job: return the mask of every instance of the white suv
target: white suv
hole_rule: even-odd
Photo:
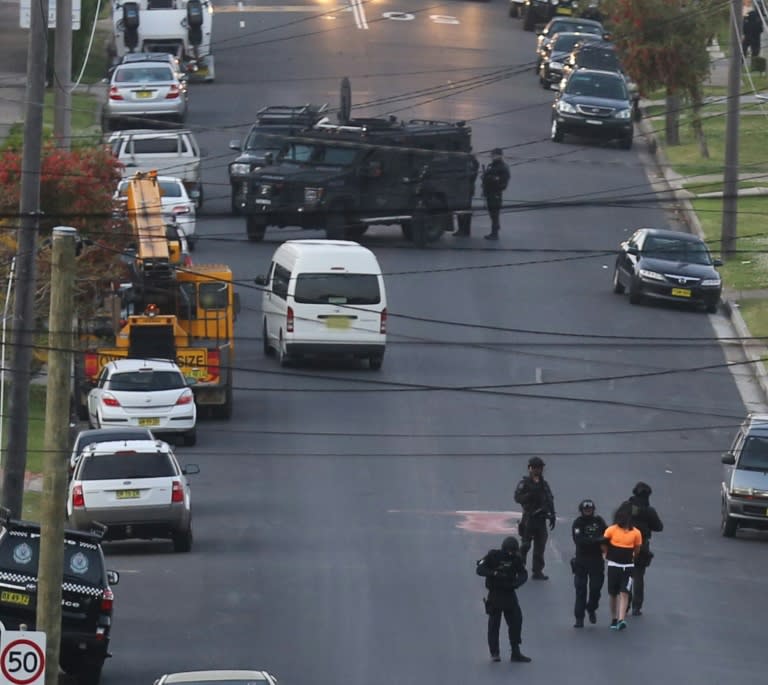
[[[86,448],[77,464],[68,490],[67,515],[71,527],[88,531],[96,521],[107,526],[106,540],[171,538],[175,552],[189,552],[192,546],[191,495],[187,475],[199,473],[197,464],[180,465],[169,445],[163,441],[140,440],[95,443]]]

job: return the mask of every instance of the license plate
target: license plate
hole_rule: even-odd
[[[602,125],[603,122],[599,120],[589,119],[587,119],[586,122],[587,124],[596,125]]]
[[[348,317],[340,316],[331,316],[326,318],[326,324],[327,328],[334,329],[348,329],[350,326],[350,320]]]
[[[140,98],[144,99],[152,97],[152,91],[145,90],[147,91],[137,91],[136,94],[138,98]]]
[[[116,493],[116,499],[134,499],[139,498],[140,494],[138,490],[117,490]]]
[[[138,418],[138,426],[156,426],[160,424],[160,419],[152,417],[153,418]]]
[[[271,205],[271,200],[267,199],[256,199],[255,198],[254,203],[258,205],[263,205],[268,206],[266,205]]]
[[[571,8],[560,8],[557,10],[557,14],[564,15],[572,15],[573,11]]]
[[[30,596],[22,593],[7,591],[2,591],[0,594],[0,602],[17,605],[26,606],[30,605]]]
[[[671,295],[677,297],[690,298],[693,292],[689,289],[679,288],[672,288]]]

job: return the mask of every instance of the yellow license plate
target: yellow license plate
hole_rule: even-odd
[[[138,490],[117,490],[116,493],[116,499],[132,499],[139,498],[140,494]]]
[[[671,293],[672,296],[679,297],[690,298],[693,292],[689,289],[679,288],[672,288]]]
[[[160,424],[159,418],[138,418],[138,426],[156,426]]]
[[[0,602],[24,606],[28,606],[30,603],[30,596],[22,593],[7,591],[2,591],[0,594]]]
[[[136,94],[138,98],[148,98],[152,97],[152,92],[150,91],[137,91]]]
[[[556,12],[557,14],[564,15],[571,15],[574,11],[570,8],[559,8]]]
[[[340,316],[330,316],[326,318],[326,324],[327,328],[336,329],[348,329],[350,326],[350,320],[348,317]]]
[[[204,378],[208,375],[207,373],[207,369],[194,368],[188,370],[185,375],[191,378],[196,379]]]

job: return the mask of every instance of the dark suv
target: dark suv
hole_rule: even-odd
[[[622,149],[631,149],[633,142],[632,104],[625,79],[622,75],[614,72],[585,69],[579,69],[571,73],[557,94],[553,103],[551,127],[551,139],[555,142],[562,142],[566,134],[609,140],[618,140]]]
[[[65,544],[62,595],[62,623],[60,665],[65,672],[76,677],[81,685],[97,685],[104,661],[108,657],[114,598],[111,586],[118,584],[119,576],[116,571],[107,571],[100,543],[103,529],[89,532],[65,531]],[[4,511],[0,536],[0,619],[6,630],[18,630],[21,624],[26,624],[28,629],[35,630],[38,586],[38,566],[40,550],[40,526],[36,523],[10,519]]]
[[[245,192],[245,186],[250,172],[262,166],[268,155],[275,156],[279,151],[285,137],[298,134],[311,128],[324,117],[328,106],[307,104],[300,106],[267,106],[257,112],[256,120],[243,140],[231,140],[229,148],[241,153],[229,165],[228,169],[231,189],[231,209],[234,214],[240,214],[241,195]]]
[[[391,119],[353,119],[342,125],[321,124],[299,137],[288,137],[273,166],[265,166],[251,173],[241,209],[247,215],[246,229],[249,241],[261,241],[268,226],[296,226],[325,230],[328,239],[358,239],[372,225],[400,225],[405,237],[420,246],[436,240],[453,226],[453,214],[458,215],[460,228],[469,228],[478,162],[471,153],[471,130],[462,122],[415,120],[404,122]]]

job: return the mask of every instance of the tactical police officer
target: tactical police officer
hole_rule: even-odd
[[[575,555],[571,562],[576,596],[574,609],[575,621],[574,628],[584,627],[585,609],[592,625],[596,623],[596,613],[604,580],[604,562],[601,545],[603,541],[604,532],[607,526],[603,518],[596,514],[594,500],[586,499],[579,504],[579,515],[572,523],[572,536],[575,546]]]
[[[651,487],[646,482],[637,482],[628,501],[631,505],[632,520],[636,528],[640,530],[643,539],[643,543],[636,558],[632,576],[632,592],[631,596],[632,616],[641,616],[644,599],[644,579],[646,570],[655,555],[650,549],[650,541],[653,532],[662,532],[663,524],[656,510],[649,502],[649,498],[652,493]]]
[[[499,148],[494,148],[491,153],[492,161],[483,171],[482,178],[482,188],[491,222],[491,232],[483,238],[490,240],[497,240],[500,228],[500,211],[502,207],[502,194],[509,182],[510,178],[509,168],[503,160],[503,151]]]
[[[500,661],[499,635],[502,614],[507,625],[511,652],[511,662],[531,662],[530,658],[520,652],[522,621],[522,614],[515,591],[528,580],[524,563],[519,553],[519,543],[515,537],[509,536],[502,541],[501,549],[492,549],[476,564],[476,571],[478,575],[485,577],[485,586],[489,592],[484,601],[488,617],[487,638],[492,661],[496,662]]]
[[[544,556],[544,550],[548,537],[547,522],[550,530],[554,530],[556,520],[554,500],[550,487],[543,477],[544,461],[539,457],[530,457],[528,464],[529,475],[522,478],[516,488],[514,496],[515,501],[522,506],[523,514],[519,526],[521,541],[520,552],[525,563],[528,552],[533,545],[532,576],[533,580],[547,580],[548,576],[542,573],[545,565]]]

